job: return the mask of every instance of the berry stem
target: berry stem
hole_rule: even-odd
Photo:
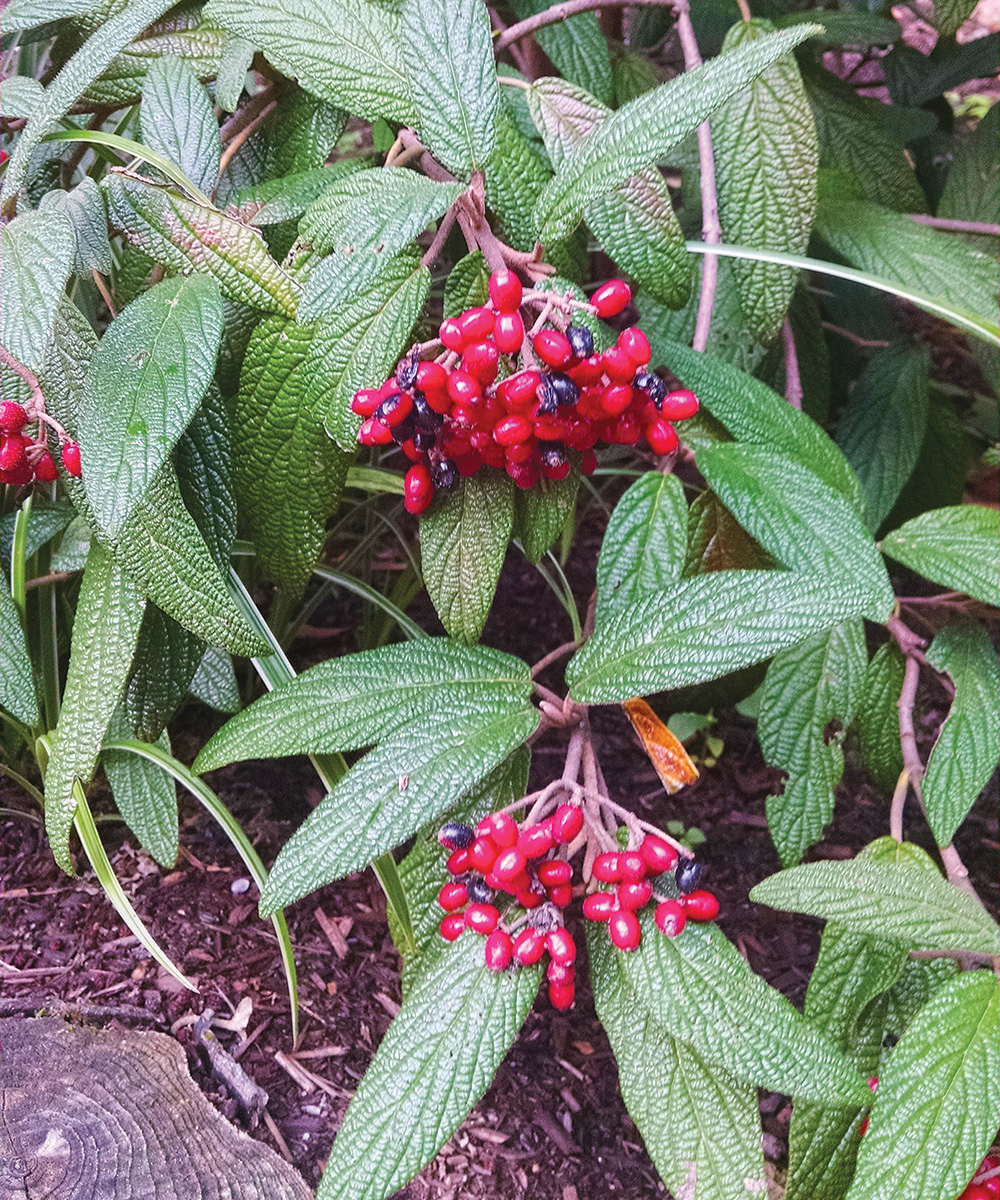
[[[39,382],[35,374],[22,364],[5,348],[0,345],[0,362],[15,372],[28,386],[31,391],[33,406],[44,412],[45,400]]]
[[[420,266],[431,267],[440,254],[457,218],[457,211],[453,205],[445,214],[441,221],[438,229],[428,249],[420,260]]]

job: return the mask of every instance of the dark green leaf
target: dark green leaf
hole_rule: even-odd
[[[824,9],[821,16],[823,31],[815,35],[815,40],[826,43],[853,46],[891,45],[902,39],[901,26],[895,21],[869,12],[857,11],[840,11]],[[816,13],[808,11],[783,13],[774,20],[775,27],[782,28],[815,20]]]
[[[937,209],[937,215],[944,218],[995,223],[1000,206],[1000,158],[997,153],[1000,139],[1000,105],[994,104],[987,114],[980,119],[975,131],[956,153]],[[985,251],[995,250],[996,240],[975,239],[977,235],[962,235]]]
[[[711,490],[705,490],[693,499],[688,512],[687,531],[687,546],[682,575],[687,577],[725,570],[756,569],[772,569],[777,565],[772,557],[746,532],[733,515]]]
[[[885,794],[891,794],[904,767],[898,719],[898,704],[904,677],[904,659],[895,642],[888,642],[879,648],[873,656],[866,671],[858,720],[858,730],[862,756],[875,783]]]
[[[53,333],[58,303],[73,266],[75,238],[71,222],[61,211],[26,212],[0,229],[0,254],[5,265],[0,280],[0,344],[20,363],[37,374],[45,359]],[[4,179],[9,177],[9,165]]]
[[[110,275],[114,265],[107,227],[107,216],[102,195],[93,179],[86,175],[78,185],[68,191],[52,190],[43,197],[39,206],[40,211],[57,211],[69,219],[75,233],[74,275],[87,276],[93,270]]]
[[[264,127],[265,142],[264,173],[267,178],[277,178],[321,167],[327,162],[347,124],[349,113],[299,87],[287,89],[279,98],[277,107]],[[352,163],[330,164],[348,170],[360,164],[356,160]]]
[[[223,713],[232,714],[239,710],[241,702],[240,695],[231,657],[223,651],[210,647],[205,652],[190,686],[190,694],[203,703]]]
[[[175,164],[204,192],[212,193],[219,173],[220,150],[219,129],[208,93],[190,66],[179,56],[164,56],[153,61],[149,67],[143,84],[140,123],[143,142]]]
[[[592,12],[582,12],[538,30],[534,36],[538,44],[564,79],[585,89],[603,104],[611,104],[613,97],[612,65],[607,42],[601,30],[597,14]],[[515,0],[512,6],[519,20],[544,11],[547,6],[546,0]]]
[[[172,868],[178,856],[178,809],[175,783],[169,775],[147,760],[123,751],[103,751],[102,762],[118,810],[145,850],[164,868]],[[105,740],[112,741],[133,736],[129,722],[119,709],[112,719]],[[155,743],[169,754],[171,745],[164,730]]]
[[[537,563],[554,544],[573,515],[580,482],[580,471],[575,466],[564,479],[555,481],[543,478],[529,489],[516,489],[514,499],[513,536],[518,539],[528,560]]]
[[[486,202],[499,219],[503,234],[511,245],[520,250],[530,250],[535,243],[537,228],[535,217],[537,201],[551,176],[551,172],[537,149],[524,137],[506,106],[502,105],[497,120],[497,145],[486,171]],[[546,257],[551,259],[551,250]]]
[[[456,317],[470,307],[482,306],[488,302],[488,283],[490,272],[484,256],[479,250],[466,255],[457,262],[446,279],[444,289],[443,312],[444,317]]]
[[[371,165],[367,159],[348,159],[325,166],[316,167],[292,174],[266,180],[262,183],[242,190],[233,195],[231,202],[250,212],[249,206],[262,205],[252,218],[255,225],[264,226],[280,223],[300,217],[312,203],[320,197],[330,184],[355,171]]]
[[[212,382],[195,414],[176,446],[174,459],[184,503],[192,515],[217,565],[224,571],[228,566],[236,531],[237,512],[232,479],[232,437],[228,411],[216,385]]]
[[[909,46],[898,44],[882,62],[892,102],[892,110],[901,105],[922,105],[967,82],[991,74],[1000,53],[1000,34],[993,32],[960,45],[953,38],[941,38],[929,56]]]
[[[611,103],[616,109],[631,100],[651,90],[662,82],[662,78],[656,66],[647,58],[633,49],[618,43],[609,43],[609,49],[611,56],[612,78],[613,85]],[[598,93],[592,87],[591,92]]]
[[[205,651],[205,646],[201,639],[180,625],[155,605],[147,604],[132,670],[123,700],[129,727],[115,733],[114,737],[136,737],[144,741],[157,741],[189,687]]]
[[[5,569],[0,571],[0,704],[18,720],[29,726],[34,725],[39,718],[31,660],[28,652],[23,628],[10,590]]]
[[[216,80],[215,93],[215,101],[224,112],[233,113],[237,108],[246,83],[246,76],[250,69],[255,51],[253,44],[242,38],[234,36],[227,39],[224,45]]]
[[[31,514],[26,536],[24,553],[26,560],[65,530],[74,518],[76,510],[65,500],[47,502],[37,494],[33,499]],[[0,518],[0,559],[6,572],[10,573],[14,530],[18,515],[16,509]],[[4,380],[4,397],[21,399],[21,395],[12,388],[8,391],[7,380],[17,378],[8,374]],[[27,399],[26,387],[23,398]]]
[[[933,25],[941,35],[945,36],[955,34],[971,15],[976,6],[977,0],[935,0],[933,8]]]
[[[881,543],[882,552],[936,583],[965,593],[988,604],[997,604],[1000,587],[1000,552],[998,548],[1000,521],[996,510],[974,505],[961,505],[928,511],[885,536]]]

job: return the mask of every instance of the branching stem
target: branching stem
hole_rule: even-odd
[[[512,44],[544,27],[564,20],[578,13],[615,7],[667,6],[670,0],[563,0],[544,11],[527,18],[502,31],[496,41],[494,48],[497,55]]]

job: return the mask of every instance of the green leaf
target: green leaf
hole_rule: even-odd
[[[327,399],[313,370],[315,327],[275,316],[267,318],[254,329],[245,357],[234,412],[234,480],[242,517],[254,544],[263,577],[273,581],[293,598],[304,590],[326,538],[325,522],[338,506],[351,456],[329,439],[322,421]]]
[[[862,757],[876,785],[886,794],[891,794],[904,767],[898,720],[898,704],[904,677],[904,659],[895,641],[889,641],[876,651],[867,667],[858,716],[858,730]]]
[[[212,377],[222,333],[223,315],[217,284],[211,279],[198,275],[165,280],[138,298],[113,320],[96,348],[86,373],[78,418],[78,434],[88,497],[103,538],[116,538],[144,496],[198,407]]]
[[[239,710],[242,703],[231,657],[223,651],[209,647],[205,653],[190,685],[190,694],[202,703],[223,713],[232,714]]]
[[[738,441],[783,452],[807,467],[825,483],[841,493],[857,507],[861,506],[861,491],[854,473],[841,452],[818,424],[771,389],[748,374],[707,355],[698,353],[676,342],[656,339],[653,344],[653,363],[666,365],[683,383],[698,395],[702,405]]]
[[[66,63],[45,91],[44,99],[32,116],[19,138],[5,170],[0,203],[5,205],[18,191],[25,179],[32,153],[44,135],[49,132],[68,111],[81,94],[105,69],[120,51],[142,31],[171,7],[171,0],[136,0],[105,22]]]
[[[641,945],[634,953],[620,955],[619,970],[635,992],[639,1003],[663,1030],[689,1046],[709,1064],[720,1066],[748,1082],[797,1097],[817,1100],[833,1106],[863,1105],[869,1094],[863,1079],[831,1043],[778,992],[757,976],[715,925],[688,926],[678,938],[663,938],[648,911],[639,916],[644,930]]]
[[[927,424],[929,355],[926,348],[900,341],[873,356],[852,389],[849,401],[842,412],[837,434],[838,443],[857,475],[865,497],[864,517],[869,529],[876,532],[890,512],[916,465]]]
[[[296,311],[300,288],[270,256],[259,230],[217,210],[186,198],[151,181],[111,174],[103,181],[111,225],[122,229],[126,242],[175,271],[205,273],[215,278],[224,296],[268,312],[281,312],[290,316]]]
[[[143,84],[140,123],[143,141],[173,162],[202,190],[209,193],[214,189],[219,172],[220,148],[218,126],[208,93],[190,66],[181,57],[165,56],[150,64]]]
[[[0,344],[20,363],[37,374],[43,363],[53,334],[58,303],[72,268],[75,249],[75,238],[71,222],[63,213],[54,211],[24,213],[0,229],[0,254],[5,265],[0,280]],[[7,167],[6,180],[14,158]]]
[[[320,197],[330,184],[348,174],[372,165],[367,159],[346,160],[267,180],[257,185],[242,189],[233,195],[230,202],[237,205],[241,210],[250,211],[248,206],[262,205],[252,218],[255,225],[264,226],[280,223],[300,217],[312,203]]]
[[[1000,105],[994,104],[987,114],[980,119],[974,133],[956,152],[937,209],[937,215],[946,218],[994,223],[1000,207],[1000,157],[997,152],[1000,138]],[[983,250],[988,251],[996,246],[995,238],[987,240],[976,235],[961,235]]]
[[[1000,35],[995,31],[960,45],[951,39],[940,39],[930,56],[906,45],[897,45],[882,63],[893,104],[882,106],[896,109],[898,105],[923,105],[948,91],[961,86],[969,80],[982,78],[991,71],[1000,54]]]
[[[380,1200],[391,1195],[431,1160],[487,1089],[533,1003],[540,980],[539,968],[523,968],[494,975],[484,967],[482,940],[467,932],[445,953],[427,963],[426,969],[413,983],[352,1100],[336,1138],[317,1195],[317,1200]]]
[[[237,525],[236,503],[232,480],[233,442],[228,409],[217,386],[212,382],[194,416],[175,447],[174,460],[185,505],[191,513],[217,565],[223,570],[228,567]]]
[[[617,108],[640,95],[651,90],[662,82],[662,78],[657,68],[647,57],[619,43],[609,43],[613,84],[611,102],[612,106]],[[591,88],[596,96],[597,91]]]
[[[537,216],[543,241],[569,234],[590,202],[624,182],[643,167],[664,157],[676,144],[694,130],[722,104],[777,59],[816,31],[813,27],[807,26],[780,32],[696,68],[624,105],[595,130],[559,171],[540,198]]]
[[[855,1181],[847,1196],[852,1200],[950,1200],[968,1182],[992,1142],[1000,1115],[1000,1056],[997,1043],[998,983],[992,972],[975,971],[947,982],[924,1007],[900,1040],[882,1073],[868,1131],[860,1146]]]
[[[331,310],[346,303],[397,262],[397,256],[428,224],[442,216],[463,191],[461,184],[439,183],[405,169],[391,167],[354,173],[331,184],[319,199],[308,208],[299,225],[299,240],[311,243],[314,253],[330,253],[309,272],[299,314],[304,319],[326,316]]]
[[[117,807],[129,828],[137,837],[142,847],[164,868],[173,868],[178,854],[178,809],[176,787],[172,779],[156,766],[145,759],[123,751],[104,750],[102,762]],[[132,736],[129,724],[119,710],[112,719],[106,740],[115,740]],[[169,738],[164,730],[156,741],[157,745],[169,755],[170,751]]]
[[[224,112],[235,112],[244,89],[247,74],[250,70],[256,47],[245,39],[234,36],[228,38],[225,43],[217,74],[215,90],[215,101]]]
[[[592,12],[582,12],[536,31],[534,39],[564,79],[584,89],[606,106],[613,101],[613,85],[612,66],[608,44],[601,30],[597,14]],[[546,0],[516,0],[511,6],[519,20],[544,11],[547,6]]]
[[[619,500],[608,523],[602,543],[597,568],[597,622],[602,623],[614,613],[627,610],[637,599],[669,590],[681,577],[685,562],[688,514],[683,486],[676,476],[651,471],[638,479]]]
[[[784,866],[798,864],[806,850],[822,837],[824,827],[833,819],[835,791],[844,771],[843,740],[860,702],[867,663],[862,620],[854,619],[778,654],[769,666],[764,681],[757,735],[767,764],[784,770],[787,776],[782,793],[766,798],[768,827]],[[829,733],[834,722],[838,732]]]
[[[928,760],[922,790],[928,821],[938,846],[947,845],[993,773],[1000,758],[1000,669],[991,637],[982,627],[969,623],[947,625],[937,634],[927,651],[928,662],[936,669],[949,675],[955,687],[954,699]]]
[[[710,1067],[694,1049],[665,1032],[640,1002],[627,977],[622,956],[611,947],[603,931],[591,925],[587,929],[595,1007],[611,1043],[617,1064],[623,1100],[663,1181],[674,1195],[686,1195],[685,1188],[696,1182],[698,1200],[745,1200],[766,1187],[756,1090],[718,1066]]]
[[[25,725],[32,726],[39,720],[39,715],[31,662],[21,622],[9,585],[5,571],[0,570],[0,705]]]
[[[204,11],[208,18],[259,47],[275,68],[297,80],[302,87],[331,104],[369,120],[380,117],[409,124],[415,115],[409,77],[403,59],[397,16],[387,8],[361,0],[210,0]]]
[[[891,45],[900,41],[902,36],[901,27],[896,21],[864,11],[839,11],[823,9],[822,13],[823,29],[821,33],[816,34],[814,40],[830,44],[853,46]],[[815,16],[810,12],[786,12],[774,20],[775,27],[781,28],[812,21]]]
[[[857,859],[849,861],[812,863],[782,871],[757,884],[750,894],[754,901],[790,911],[803,912],[835,922],[857,934],[899,941],[910,947],[933,949],[955,949],[994,955],[1000,952],[1000,930],[973,897],[948,882],[939,875],[916,867],[910,861],[904,864]]]
[[[440,497],[432,509],[420,522],[420,542],[423,576],[428,593],[447,632],[453,637],[470,644],[477,641],[488,615],[513,528],[514,484],[506,475],[494,470],[487,470],[461,480],[455,489]]]
[[[528,560],[536,564],[554,544],[573,515],[580,483],[580,472],[575,465],[563,480],[551,480],[543,478],[529,489],[516,489],[514,497],[513,536],[519,541]]]
[[[932,24],[942,36],[948,36],[956,33],[959,29],[972,14],[976,6],[976,0],[934,0]]]
[[[36,494],[33,498],[31,513],[24,544],[24,558],[29,558],[64,531],[74,518],[76,512],[69,503],[63,500],[48,504],[42,496]],[[5,571],[10,572],[15,528],[20,510],[15,510],[0,518],[0,557]],[[4,390],[7,395],[11,394],[7,389],[5,378]],[[7,378],[18,378],[9,374]],[[28,394],[25,387],[24,396]]]
[[[885,536],[881,543],[882,552],[939,585],[955,589],[991,605],[997,605],[1000,584],[1000,553],[997,548],[1000,537],[1000,519],[996,510],[974,505],[957,505],[929,510]]]
[[[95,0],[14,0],[4,9],[4,35],[27,30],[65,18],[85,16],[93,10]]]
[[[489,15],[480,0],[402,0],[399,36],[403,63],[408,72],[418,133],[435,157],[452,172],[464,178],[487,165],[495,146],[495,123],[500,104]]]
[[[143,616],[142,595],[109,553],[98,543],[93,543],[85,569],[75,616],[68,671],[58,724],[52,736],[52,751],[45,774],[45,817],[50,846],[57,863],[68,873],[73,873],[68,841],[77,806],[72,786],[77,778],[86,785],[92,776],[98,760],[104,735],[125,687]]]
[[[710,489],[706,489],[693,500],[688,511],[687,526],[687,546],[682,575],[690,577],[725,570],[748,569],[773,569],[776,565],[775,560],[746,532],[733,515]]]
[[[817,199],[818,146],[815,124],[796,60],[790,53],[769,66],[750,86],[727,101],[710,119],[716,164],[719,210],[725,241],[802,254],[807,250]],[[760,343],[770,344],[781,329],[798,278],[794,271],[770,264],[736,261],[734,269],[747,328]],[[723,56],[740,46],[758,41],[774,28],[767,20],[740,21],[729,31],[723,44]]]
[[[497,146],[486,171],[486,202],[499,220],[505,239],[518,250],[530,250],[534,246],[537,232],[536,213],[537,202],[551,176],[551,172],[537,149],[522,135],[507,105],[502,105],[496,123]],[[551,247],[546,257],[552,258]]]
[[[453,267],[445,282],[443,304],[443,316],[448,317],[456,317],[470,307],[484,306],[488,301],[488,283],[490,271],[482,252],[477,250],[464,256]]]
[[[188,690],[206,649],[204,642],[153,604],[147,604],[131,673],[123,700],[123,707],[128,720],[128,728],[116,732],[114,736],[137,737],[142,741],[156,742]]]
[[[599,242],[623,272],[631,276],[656,300],[676,309],[686,302],[691,291],[692,265],[665,181],[655,167],[648,166],[613,191],[596,198],[583,213]],[[548,77],[533,82],[527,94],[529,109],[554,165],[558,170],[590,134],[608,118],[612,110],[587,92],[560,79]]]
[[[72,273],[78,276],[87,276],[94,270],[110,275],[114,265],[107,227],[107,217],[102,195],[93,179],[86,175],[78,185],[68,191],[54,189],[43,196],[39,206],[41,212],[58,212],[69,219],[75,235],[75,250]]]
[[[322,167],[330,157],[348,122],[349,113],[342,108],[330,104],[300,87],[292,87],[279,97],[277,107],[263,128],[266,140],[264,176],[272,179]],[[366,163],[366,159],[332,165],[347,170]]]

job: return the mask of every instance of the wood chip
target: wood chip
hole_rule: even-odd
[[[471,1135],[479,1140],[499,1145],[503,1144],[509,1140],[510,1135],[485,1127],[467,1127],[467,1132]]]
[[[319,1059],[342,1056],[348,1054],[348,1047],[333,1044],[306,1050],[300,1050],[295,1052],[295,1056],[296,1060],[304,1060]]]
[[[563,1058],[556,1056],[556,1062],[581,1082],[586,1082],[586,1077],[582,1072]]]
[[[382,992],[376,992],[374,997],[382,1006],[388,1012],[391,1017],[395,1017],[400,1012],[400,1005],[386,994]]]
[[[560,1090],[560,1095],[566,1104],[568,1109],[573,1113],[579,1113],[582,1107],[568,1087]]]
[[[562,1194],[563,1200],[578,1200],[578,1195],[576,1187],[572,1185],[568,1185],[563,1188],[563,1192]]]
[[[587,1056],[593,1055],[594,1049],[590,1043],[586,1041],[574,1041],[572,1044],[582,1055]]]
[[[303,1094],[310,1094],[317,1086],[310,1073],[282,1051],[276,1051],[273,1056],[277,1064],[282,1067],[299,1087]]]
[[[322,908],[318,907],[314,914],[316,920],[329,942],[338,958],[342,961],[347,955],[350,950],[340,923],[332,920],[326,915]],[[350,921],[347,928],[350,929]]]

